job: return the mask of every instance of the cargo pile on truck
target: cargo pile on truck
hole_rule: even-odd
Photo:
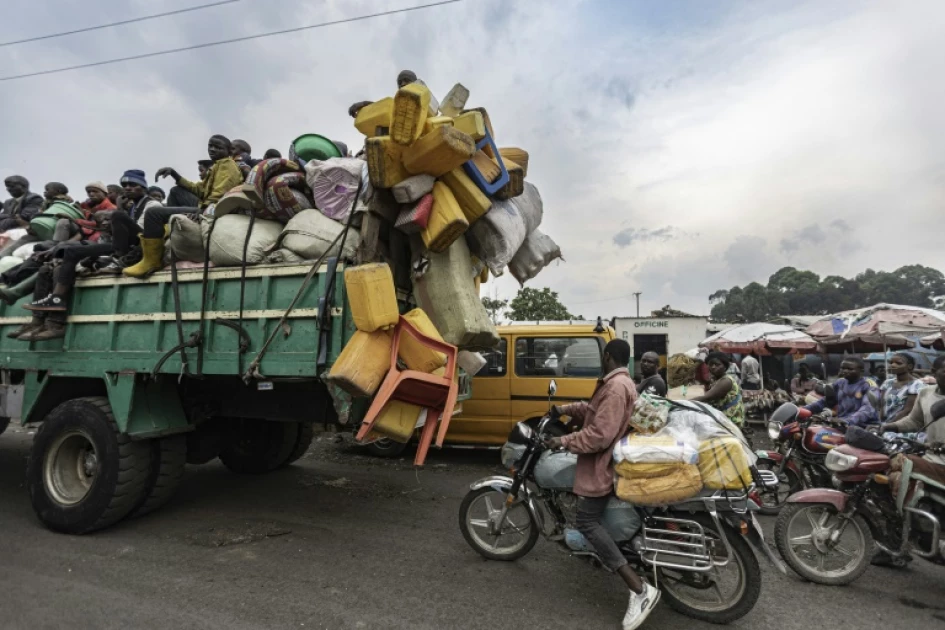
[[[163,263],[142,278],[95,274],[77,279],[64,314],[65,333],[60,337],[24,341],[16,332],[31,321],[22,307],[32,299],[27,294],[0,305],[0,417],[37,425],[27,471],[27,485],[37,517],[51,529],[77,535],[156,510],[173,496],[186,464],[202,464],[218,459],[231,471],[247,474],[267,473],[293,463],[307,451],[317,424],[355,431],[363,442],[380,439],[410,441],[419,433],[418,464],[431,444],[442,444],[452,414],[469,396],[470,379],[485,363],[479,351],[493,348],[500,339],[479,298],[479,284],[506,271],[524,284],[562,254],[552,239],[539,230],[544,209],[538,189],[527,178],[530,157],[524,149],[503,145],[515,135],[511,128],[495,128],[485,108],[467,108],[468,91],[459,84],[439,104],[424,84],[415,78],[401,82],[395,95],[351,108],[355,127],[365,135],[364,149],[351,158],[345,146],[313,133],[295,139],[288,156],[261,160],[245,170],[245,180],[206,208],[201,219],[176,214],[169,219]],[[141,182],[145,173],[128,170]]]

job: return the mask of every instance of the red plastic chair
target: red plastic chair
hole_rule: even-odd
[[[442,413],[436,445],[442,447],[458,394],[458,388],[455,380],[457,353],[457,347],[424,335],[402,316],[394,329],[389,372],[382,383],[364,419],[356,438],[360,442],[371,432],[381,411],[390,400],[398,400],[426,408],[426,420],[422,430],[414,465],[423,465],[437,428],[437,419]],[[446,355],[447,359],[444,376],[440,376],[412,370],[400,370],[397,363],[402,334],[408,334],[421,344]]]

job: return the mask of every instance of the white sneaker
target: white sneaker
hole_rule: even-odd
[[[623,620],[622,625],[623,630],[636,630],[646,619],[655,608],[661,596],[661,592],[656,588],[644,581],[644,589],[642,593],[638,594],[631,592],[628,609]]]

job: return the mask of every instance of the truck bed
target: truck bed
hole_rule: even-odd
[[[78,281],[72,296],[66,338],[40,342],[26,342],[7,338],[7,333],[30,320],[30,313],[21,307],[32,299],[27,297],[11,307],[0,303],[0,367],[12,370],[49,370],[58,375],[93,376],[119,372],[150,373],[166,354],[179,345],[171,271],[161,271],[144,280],[98,276]],[[256,355],[292,301],[311,266],[306,264],[254,265],[246,268],[242,323],[249,345],[241,355],[239,330],[220,322],[239,324],[241,269],[232,267],[210,269],[209,288],[205,314],[202,371],[203,375],[239,375]],[[339,264],[334,271],[334,291],[324,331],[320,331],[319,303],[327,291],[331,276],[328,265],[323,265],[312,279],[288,319],[288,325],[276,335],[259,367],[262,376],[314,378],[337,358],[348,336],[342,327],[353,329],[345,312],[343,269]],[[198,331],[201,311],[203,269],[179,270],[178,277],[184,341]],[[158,370],[165,375],[182,373],[180,352],[172,353]],[[197,367],[197,348],[186,349],[189,372],[195,374]]]

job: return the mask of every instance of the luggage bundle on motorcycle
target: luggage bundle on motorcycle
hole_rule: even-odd
[[[619,498],[641,506],[655,506],[682,501],[695,496],[702,490],[747,492],[752,482],[751,470],[755,457],[737,427],[721,414],[703,404],[685,401],[673,401],[664,426],[651,434],[634,433],[619,441],[613,451],[616,475],[615,488]]]

